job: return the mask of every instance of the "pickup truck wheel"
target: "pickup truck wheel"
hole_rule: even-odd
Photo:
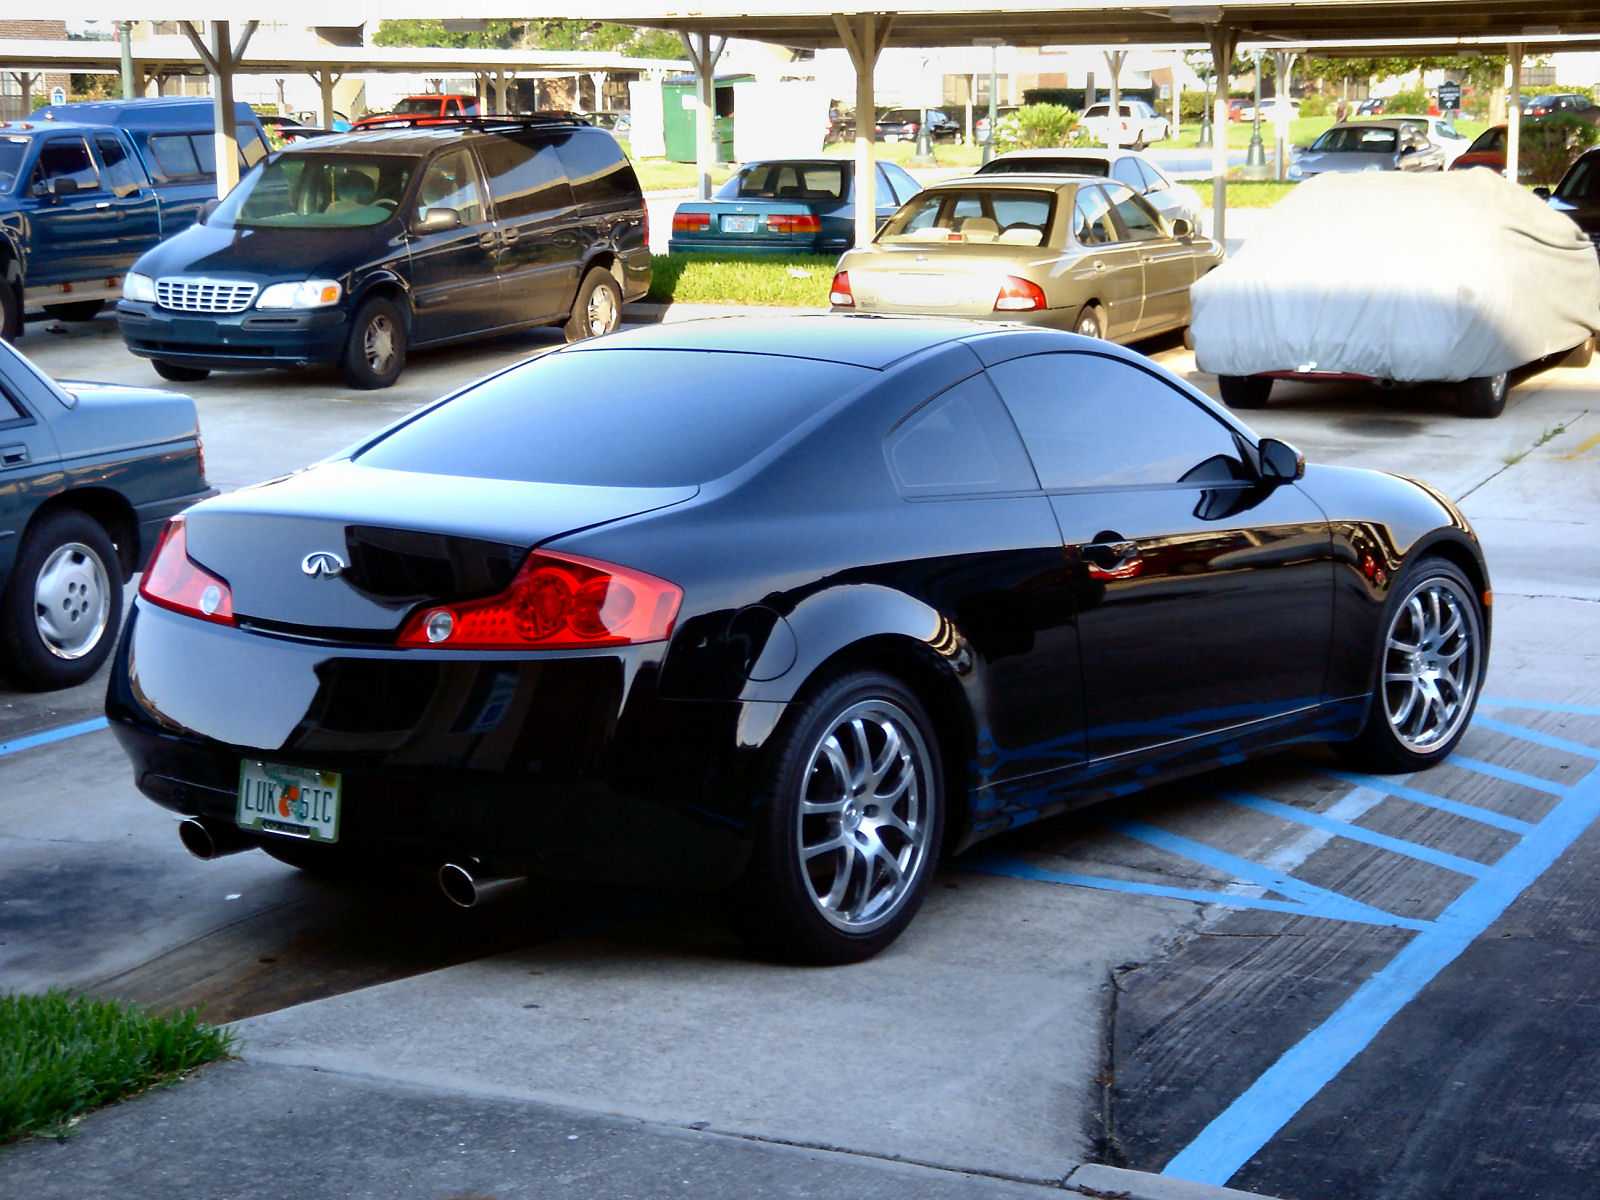
[[[79,322],[92,320],[103,310],[105,302],[103,299],[88,300],[44,305],[43,309],[49,316],[66,321]]]
[[[579,290],[569,319],[564,330],[567,341],[573,342],[614,332],[620,324],[623,301],[620,289],[611,273],[603,268],[593,268],[585,277]]]
[[[1265,407],[1269,398],[1273,382],[1270,377],[1254,376],[1224,376],[1218,379],[1222,399],[1228,407],[1238,409],[1255,409]]]
[[[0,275],[0,339],[14,341],[21,333],[21,316],[22,308],[17,287],[11,281]]]
[[[157,374],[163,379],[174,382],[193,382],[205,379],[211,373],[209,369],[182,365],[163,360],[152,360],[152,365]]]
[[[122,612],[123,580],[117,555],[109,535],[97,521],[77,510],[61,509],[41,517],[26,535],[0,600],[0,670],[23,690],[38,691],[70,687],[87,681],[106,659],[116,638]]]
[[[405,325],[401,313],[393,302],[382,296],[374,296],[365,301],[357,312],[339,368],[341,376],[350,387],[366,390],[386,388],[397,380],[404,367],[407,347]]]

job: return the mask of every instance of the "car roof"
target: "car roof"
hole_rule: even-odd
[[[1085,181],[1104,182],[1103,176],[1063,173],[1018,173],[976,174],[935,181],[924,186],[924,191],[938,191],[977,187],[989,189],[1014,189],[1037,190],[1041,188],[1061,189],[1075,186]]]
[[[296,143],[282,152],[296,155],[345,152],[353,148],[366,149],[379,153],[424,155],[439,147],[496,134],[533,132],[590,130],[608,138],[612,135],[584,122],[572,121],[490,123],[480,124],[444,124],[410,125],[392,128],[381,125],[323,137],[307,143]]]
[[[1138,152],[1123,148],[1115,150],[1101,147],[1057,147],[1053,148],[1023,149],[1009,151],[995,156],[990,162],[1013,159],[1038,159],[1042,160],[1056,158],[1066,159],[1087,158],[1107,160],[1124,157],[1144,158]]]

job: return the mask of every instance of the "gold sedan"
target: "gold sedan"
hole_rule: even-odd
[[[1018,175],[995,178],[966,177],[934,184],[903,205],[867,247],[847,251],[839,261],[830,299],[834,311],[962,316],[1038,324],[1122,342],[1187,327],[1191,321],[1190,285],[1224,260],[1221,245],[1193,230],[1185,219],[1168,220],[1126,185],[1104,178]]]

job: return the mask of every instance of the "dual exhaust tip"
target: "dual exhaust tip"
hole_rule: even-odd
[[[447,861],[436,871],[436,880],[443,894],[453,905],[465,909],[472,908],[517,889],[526,884],[527,876],[491,876],[483,874],[480,864],[465,865]],[[193,856],[202,861],[209,861],[257,847],[259,843],[246,837],[233,826],[189,817],[179,824],[179,840]]]

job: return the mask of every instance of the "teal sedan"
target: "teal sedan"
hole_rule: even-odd
[[[853,160],[825,157],[814,159],[772,159],[746,163],[707,201],[686,201],[675,209],[669,251],[765,254],[838,254],[854,245],[857,192]],[[876,224],[881,225],[922,188],[906,171],[894,163],[877,163]]]

